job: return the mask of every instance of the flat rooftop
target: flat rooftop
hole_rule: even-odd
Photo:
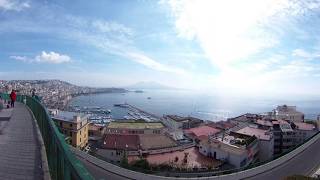
[[[202,120],[194,117],[188,116],[189,117],[184,117],[176,115],[165,115],[164,117],[170,118],[171,119],[177,122],[191,121],[194,122],[200,122],[200,123],[204,121]]]
[[[220,132],[221,130],[218,129],[213,127],[207,126],[199,126],[201,127],[192,128],[185,131],[187,133],[189,133],[193,134],[197,137],[204,136],[214,135]]]
[[[244,134],[246,135],[253,136],[253,135],[257,137],[259,139],[265,140],[269,140],[272,139],[272,134],[268,131],[270,130],[266,130],[250,127],[245,127],[237,131],[236,132],[240,134]]]
[[[113,121],[112,123],[111,121],[107,127],[107,128],[120,129],[159,129],[164,128],[164,125],[160,122],[125,122]]]
[[[64,111],[60,111],[55,115],[51,117],[54,119],[55,119],[63,121],[72,122],[77,122],[77,119],[75,119],[75,115],[76,116],[80,117],[80,120],[85,120],[88,116],[86,114],[73,112]]]
[[[260,125],[265,126],[272,127],[273,126],[272,122],[271,122],[267,120],[262,120],[258,119],[258,121],[257,119],[255,123]]]
[[[310,131],[315,130],[315,126],[312,124],[301,122],[294,122],[294,124],[295,124],[297,129],[302,130]]]

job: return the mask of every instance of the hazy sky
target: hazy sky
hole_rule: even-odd
[[[66,80],[79,85],[102,86],[124,86],[140,81],[155,81],[166,85],[185,88],[191,88],[222,92],[255,94],[274,93],[292,94],[296,93],[315,94],[320,90],[320,1],[300,0],[220,0],[204,0],[184,1],[166,0],[114,1],[100,0],[90,1],[84,0],[80,1],[52,0],[48,1],[16,0],[0,0],[0,79],[57,79]]]

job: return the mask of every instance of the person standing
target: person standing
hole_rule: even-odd
[[[16,94],[14,90],[13,89],[10,95],[11,102],[11,106],[13,109],[14,105],[14,104],[16,100]]]

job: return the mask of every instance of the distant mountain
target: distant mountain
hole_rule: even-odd
[[[145,89],[176,89],[176,88],[164,85],[161,84],[156,82],[150,81],[142,81],[137,83],[136,83],[132,85],[126,87],[124,88],[132,89],[136,89],[134,90],[140,89],[138,90]]]

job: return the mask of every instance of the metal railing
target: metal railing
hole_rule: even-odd
[[[29,107],[33,114],[36,120],[42,136],[44,143],[46,151],[48,164],[50,172],[51,179],[55,180],[59,180],[63,179],[68,180],[74,179],[89,180],[94,179],[91,175],[83,165],[74,155],[70,150],[64,139],[64,137],[59,131],[54,122],[53,122],[46,109],[38,100],[29,96],[21,95],[17,95],[17,102],[25,103]],[[1,94],[1,97],[6,100],[9,100],[9,94]]]

